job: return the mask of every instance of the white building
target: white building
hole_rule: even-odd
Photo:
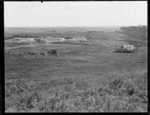
[[[124,50],[133,50],[137,48],[133,45],[123,45],[121,48]]]
[[[84,38],[80,37],[75,37],[71,39],[68,40],[75,41],[87,41],[87,39],[83,37]]]
[[[88,41],[84,38],[73,38],[73,40],[78,41]]]
[[[66,40],[64,38],[60,37],[56,38],[52,37],[47,37],[45,38],[44,38],[46,42],[64,42]]]
[[[18,37],[13,39],[18,42],[35,42],[34,38],[35,40],[35,38],[28,37],[26,38]]]

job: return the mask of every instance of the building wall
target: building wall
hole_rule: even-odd
[[[123,45],[123,49],[132,50],[136,49],[135,48],[134,45]]]

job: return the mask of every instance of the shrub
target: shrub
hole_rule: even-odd
[[[122,84],[123,84],[123,80],[121,79],[117,79],[113,80],[113,81],[109,83],[109,87],[113,89],[117,89],[121,88]]]
[[[137,52],[137,49],[131,50],[129,50],[118,48],[117,49],[116,48],[114,52],[121,53],[133,53]]]
[[[29,97],[27,101],[27,107],[30,109],[36,107],[41,99],[39,94],[37,93],[35,93]]]
[[[75,88],[78,90],[84,91],[88,89],[89,87],[90,89],[90,83],[89,85],[88,81],[84,80],[79,80],[75,82]]]

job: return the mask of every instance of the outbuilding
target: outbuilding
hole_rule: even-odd
[[[137,48],[133,45],[124,45],[120,47],[124,50],[129,50],[130,51],[135,49]]]

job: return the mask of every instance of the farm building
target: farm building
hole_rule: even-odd
[[[64,38],[60,37],[56,38],[52,37],[47,37],[45,38],[44,38],[46,42],[64,42],[66,40]]]
[[[128,51],[133,50],[137,48],[133,45],[124,45],[120,47],[124,50],[130,50]]]
[[[87,41],[87,39],[83,37],[75,37],[70,40],[74,41]]]
[[[19,42],[35,42],[35,38],[29,37],[25,38],[19,37],[16,38],[15,36],[14,41]]]
[[[70,42],[76,42],[87,41],[87,39],[83,37],[72,37],[74,38],[65,39],[65,41]]]
[[[137,51],[136,47],[133,45],[123,45],[119,48],[115,49],[115,52],[127,53],[131,53]]]

